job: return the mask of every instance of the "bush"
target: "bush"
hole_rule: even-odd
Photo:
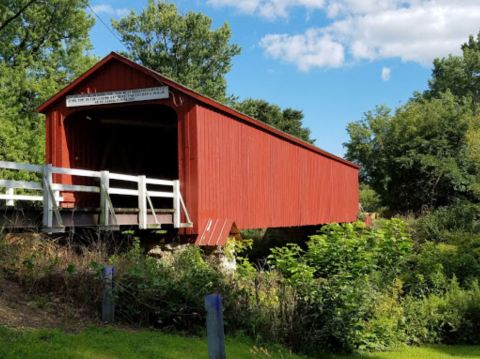
[[[407,280],[415,292],[433,292],[445,289],[445,281],[456,277],[462,287],[466,287],[474,280],[480,276],[480,204],[463,201],[459,201],[451,206],[438,208],[413,222],[414,236],[417,243],[415,254],[410,260],[411,273],[406,273],[411,278]]]
[[[421,241],[448,242],[453,242],[459,237],[463,237],[462,234],[476,235],[480,235],[480,204],[464,201],[459,201],[454,204],[436,209],[431,212],[426,214],[418,219],[414,224],[415,238]]]
[[[107,260],[115,266],[116,318],[122,322],[196,333],[204,332],[205,320],[203,297],[216,291],[223,295],[225,327],[228,333],[241,332],[261,342],[279,342],[297,350],[316,354],[319,350],[333,352],[384,350],[402,343],[480,343],[480,290],[475,278],[479,278],[477,237],[458,238],[456,244],[427,241],[414,245],[405,222],[398,219],[376,221],[372,228],[360,223],[326,225],[309,239],[304,248],[292,243],[272,250],[265,267],[254,267],[247,257],[251,242],[229,244],[226,249],[226,256],[235,255],[238,266],[234,272],[222,272],[218,259],[213,260],[195,246],[180,247],[168,260],[145,256],[138,240],[134,240],[130,249],[108,257],[106,251],[82,247],[62,246],[34,235],[18,241],[15,236],[0,242],[0,260],[5,273],[33,290],[62,295],[76,303],[87,303],[97,310],[101,291],[99,269]]]
[[[206,294],[214,292],[222,292],[222,278],[219,272],[215,271],[202,257],[198,247],[189,246],[173,257],[173,262],[169,264],[144,255],[140,246],[139,241],[135,241],[132,249],[125,254],[112,257],[111,262],[117,269],[115,284],[116,288],[116,306],[119,319],[125,321],[136,324],[169,328],[194,332],[204,326],[203,299]]]
[[[400,305],[401,282],[395,279],[403,264],[404,259],[412,252],[413,243],[402,221],[396,219],[379,221],[375,228],[368,228],[361,222],[340,225],[334,224],[325,226],[318,234],[311,237],[307,244],[307,250],[303,251],[299,246],[290,244],[282,248],[273,249],[269,258],[272,266],[280,271],[298,294],[296,314],[303,324],[300,335],[294,346],[311,349],[320,346],[331,351],[348,351],[386,348],[402,341],[403,333],[400,329],[403,311]]]
[[[474,344],[480,343],[480,290],[478,284],[474,283],[470,289],[461,289],[456,280],[452,280],[449,284],[447,291],[441,295],[433,294],[420,298],[409,296],[405,298],[404,304],[406,319],[406,332],[409,343],[438,343],[459,344],[463,343]]]
[[[368,185],[360,184],[359,197],[359,201],[364,212],[382,212],[386,209],[382,205],[380,195]]]

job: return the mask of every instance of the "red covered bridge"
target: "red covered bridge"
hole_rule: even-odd
[[[239,229],[314,225],[332,222],[347,222],[355,220],[358,209],[358,166],[249,117],[181,85],[116,53],[111,53],[89,70],[39,107],[37,111],[46,115],[46,161],[56,167],[85,169],[96,171],[105,170],[137,176],[170,180],[179,179],[180,191],[192,223],[191,228],[180,228],[181,233],[194,237],[197,245],[222,245],[230,233]],[[61,209],[86,207],[94,200],[91,194],[62,191]],[[88,180],[60,172],[53,175],[53,181],[68,185],[89,185]],[[112,197],[113,208],[138,207],[129,200]],[[155,208],[168,209],[169,205],[157,198]]]

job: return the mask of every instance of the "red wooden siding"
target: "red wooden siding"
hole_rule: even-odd
[[[95,156],[100,155],[92,149],[91,142],[95,136],[87,121],[81,121],[70,127],[66,123],[70,115],[90,107],[66,108],[65,97],[72,94],[121,90],[167,85],[170,91],[170,99],[120,104],[94,106],[91,110],[137,108],[152,104],[168,106],[176,112],[178,123],[178,148],[171,151],[178,151],[178,173],[181,184],[181,191],[195,227],[181,233],[198,236],[197,243],[207,245],[224,243],[225,227],[237,225],[238,229],[313,225],[331,222],[345,222],[355,220],[358,208],[358,167],[340,158],[264,124],[199,94],[153,71],[134,63],[113,52],[63,90],[39,107],[38,111],[46,114],[46,145],[47,161],[61,167],[92,168]],[[74,206],[79,204],[78,199],[66,193],[64,197]],[[63,175],[56,179],[66,183],[72,183],[72,177]],[[210,230],[205,226],[208,221],[219,224]],[[152,166],[160,165],[152,160]]]
[[[200,229],[204,227],[208,219],[217,218],[233,218],[239,229],[312,225],[330,222],[346,222],[355,220],[358,209],[358,168],[319,154],[212,109],[200,105],[196,107],[198,132],[199,206],[198,212]]]
[[[64,125],[69,115],[78,111],[82,111],[87,108],[66,108],[65,103],[65,95],[70,94],[100,92],[141,88],[159,86],[159,80],[148,75],[119,61],[111,61],[104,64],[100,71],[92,73],[86,78],[75,86],[70,88],[62,98],[51,105],[46,113],[46,161],[56,166],[87,169],[93,169],[93,156],[98,156],[93,150],[90,142],[96,135],[89,127],[88,121],[82,124],[77,123],[70,127]],[[178,162],[179,178],[181,182],[181,190],[190,214],[194,219],[196,212],[196,166],[192,163],[196,157],[191,145],[196,143],[193,136],[195,126],[193,110],[194,106],[192,99],[174,90],[170,89],[171,96],[166,100],[148,101],[148,104],[154,103],[167,105],[177,111],[178,127]],[[66,184],[76,183],[81,184],[82,179],[64,175],[56,175],[56,181],[61,181]],[[79,204],[73,193],[65,193],[64,197],[67,202],[62,204],[67,207],[72,207]],[[95,109],[134,106],[141,106],[145,103],[136,102],[132,104],[126,104],[95,106]],[[171,97],[175,96],[175,103]],[[71,159],[78,156],[78,160]],[[185,232],[192,233],[192,229]],[[82,193],[79,197],[85,197]],[[196,227],[194,233],[198,233]]]

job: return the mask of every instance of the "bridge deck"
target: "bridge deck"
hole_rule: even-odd
[[[44,227],[42,224],[43,212],[42,208],[21,208],[8,207],[4,208],[0,208],[0,228],[8,230],[28,229],[33,230],[40,230]],[[100,208],[63,208],[59,210],[64,228],[83,227],[104,227],[101,222],[100,218],[101,212]],[[115,208],[116,226],[111,227],[124,226],[139,226],[139,209],[133,208]],[[174,210],[166,209],[155,209],[156,218],[150,210],[147,214],[147,224],[150,228],[154,228],[157,224],[162,225],[173,225],[173,216]]]

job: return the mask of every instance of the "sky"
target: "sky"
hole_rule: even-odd
[[[213,19],[213,29],[227,22],[232,28],[232,42],[241,46],[242,53],[234,58],[231,72],[227,75],[228,93],[239,97],[264,99],[283,108],[290,107],[304,111],[304,125],[309,127],[318,147],[343,157],[345,151],[342,144],[349,139],[345,128],[349,122],[360,120],[365,112],[374,109],[378,104],[395,108],[406,102],[415,91],[422,91],[427,88],[434,58],[460,54],[460,45],[480,30],[480,0],[178,0],[174,2],[181,12],[202,12]],[[139,13],[146,6],[147,0],[91,0],[91,7],[107,26],[97,19],[91,33],[94,54],[101,57],[111,52],[125,49],[111,30],[111,19],[119,19],[132,11]]]

